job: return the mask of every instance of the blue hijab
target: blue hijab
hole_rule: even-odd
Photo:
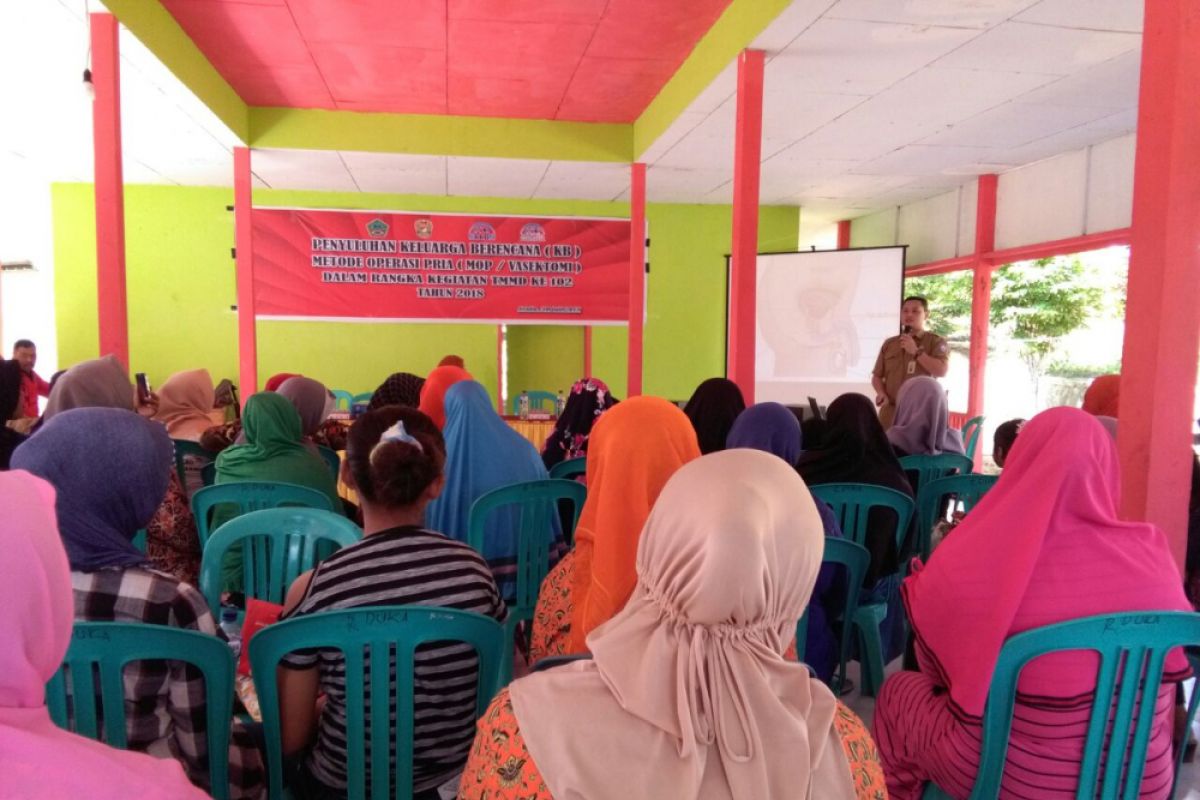
[[[753,405],[741,412],[735,420],[726,440],[726,448],[744,448],[761,450],[776,455],[794,467],[801,452],[802,436],[799,420],[791,411],[780,403],[764,402]]]
[[[12,467],[26,470],[50,482],[56,490],[56,510],[59,529],[72,571],[92,572],[107,567],[128,567],[147,563],[146,556],[131,543],[135,534],[150,521],[166,494],[173,463],[173,447],[164,427],[131,411],[109,408],[82,408],[59,412],[46,422],[39,431],[17,449],[12,458]]]
[[[498,416],[486,390],[478,382],[467,380],[456,383],[447,390],[444,403],[446,415],[444,434],[446,444],[445,485],[441,495],[426,508],[427,527],[460,541],[467,541],[469,515],[472,504],[482,495],[501,486],[548,478],[548,473],[538,452],[531,443],[511,428]],[[483,554],[491,566],[502,595],[510,600],[515,589],[516,567],[516,541],[520,514],[514,506],[511,511],[502,511],[492,515],[487,526]],[[551,562],[556,561],[562,548],[560,525],[555,518]]]

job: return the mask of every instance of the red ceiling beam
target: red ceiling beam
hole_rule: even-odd
[[[234,206],[239,368],[239,386],[243,405],[258,389],[256,311],[254,294],[253,271],[252,200],[251,151],[244,147],[234,147]]]

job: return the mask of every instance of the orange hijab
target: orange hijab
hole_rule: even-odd
[[[1100,376],[1095,379],[1085,392],[1082,405],[1083,410],[1095,416],[1119,417],[1120,374],[1110,374]]]
[[[685,464],[701,456],[695,430],[683,412],[663,398],[640,396],[619,403],[597,420],[590,437],[587,464],[588,494],[576,531],[572,619],[568,652],[586,652],[586,635],[623,609],[636,583],[636,555],[643,526],[661,490],[673,474]]]
[[[419,410],[430,418],[442,430],[445,425],[445,418],[444,399],[446,391],[454,384],[466,380],[473,380],[473,376],[465,370],[456,366],[439,366],[431,372],[420,390],[420,401]]]

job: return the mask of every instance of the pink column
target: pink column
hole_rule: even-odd
[[[584,326],[583,331],[583,354],[584,361],[583,368],[585,377],[592,377],[592,326]]]
[[[627,391],[629,398],[642,394],[644,319],[645,307],[645,244],[646,164],[634,163],[631,168],[630,220],[631,224],[630,247],[630,284],[628,340],[628,362]]]
[[[234,147],[234,205],[238,318],[239,387],[243,404],[253,394],[258,391],[257,344],[253,267],[251,152],[246,147]]]
[[[747,404],[754,403],[755,381],[755,340],[756,262],[758,228],[764,52],[756,50],[742,50],[738,60],[738,83],[736,109],[731,275],[728,372],[729,378],[739,385]]]
[[[90,17],[92,60],[92,76],[95,93],[93,105],[94,182],[97,258],[97,285],[99,348],[100,354],[114,354],[124,365],[129,366],[129,344],[127,308],[120,97],[119,25],[116,17],[106,13],[92,13]]]
[[[970,368],[967,413],[968,419],[983,414],[984,405],[993,265],[984,260],[984,255],[995,250],[996,207],[998,178],[995,174],[980,175],[978,187],[975,243],[974,253],[976,257],[974,268],[969,359]],[[982,446],[977,450],[977,466],[981,466]]]
[[[1119,446],[1123,476],[1122,513],[1126,518],[1148,520],[1165,529],[1177,559],[1182,566],[1185,551],[1192,454],[1190,449],[1194,392],[1200,348],[1200,322],[1195,308],[1200,291],[1200,119],[1194,88],[1200,80],[1200,4],[1170,0],[1146,0],[1145,9],[1134,184],[1131,249],[1122,373]]]
[[[497,409],[499,414],[503,416],[505,413],[503,393],[504,383],[503,342],[504,337],[502,325],[496,325],[496,356],[497,378]]]
[[[840,220],[837,224],[837,249],[844,250],[850,248],[851,234],[851,220]]]

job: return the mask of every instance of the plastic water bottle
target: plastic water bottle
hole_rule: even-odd
[[[528,420],[530,413],[530,399],[526,390],[523,390],[519,396],[518,405],[518,415],[521,420]]]
[[[225,636],[230,647],[236,657],[240,655],[241,643],[241,627],[238,623],[237,619],[238,613],[237,609],[231,608],[223,608],[221,612],[220,627]]]
[[[566,402],[563,391],[560,389],[558,392],[556,401],[555,412],[556,417],[561,417],[564,413]]]

